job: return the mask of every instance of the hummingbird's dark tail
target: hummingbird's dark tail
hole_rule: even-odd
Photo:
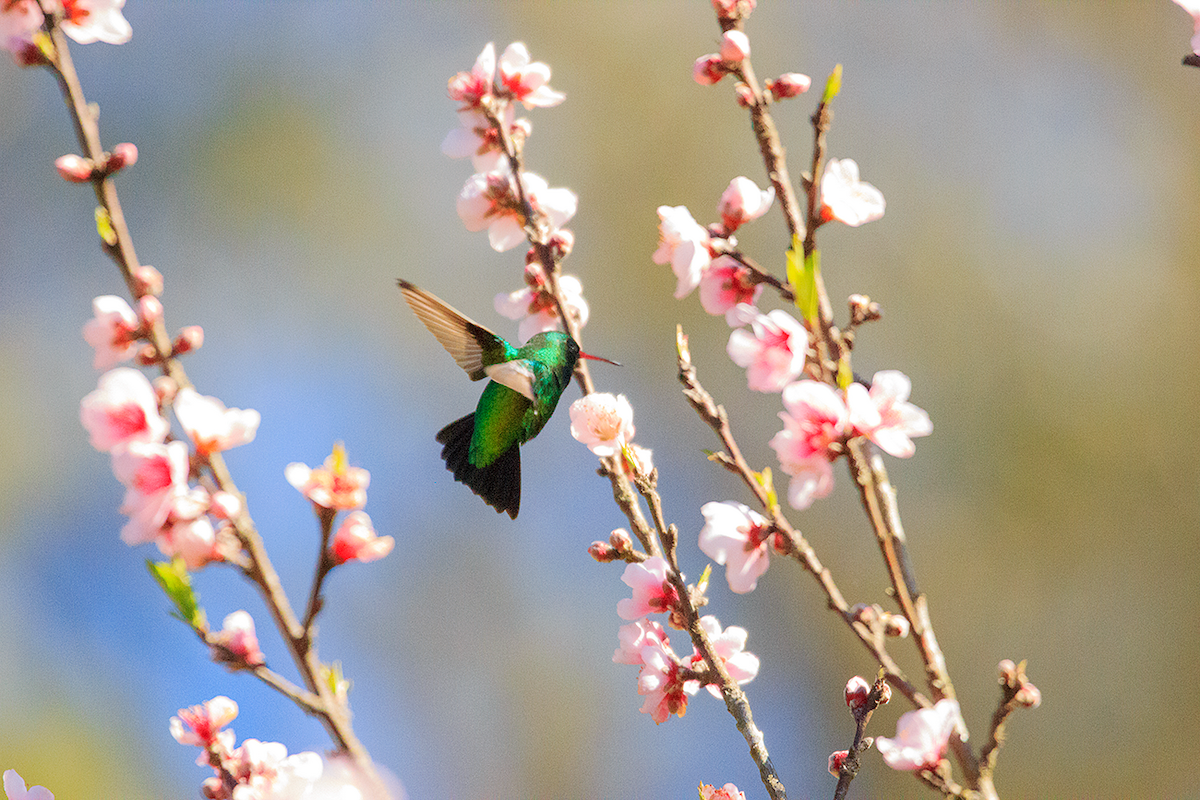
[[[441,456],[456,480],[468,486],[471,490],[499,512],[506,512],[515,520],[519,510],[521,490],[519,445],[515,443],[488,466],[481,468],[471,463],[469,459],[470,445],[474,430],[474,412],[446,425],[436,436],[436,440],[443,445]]]

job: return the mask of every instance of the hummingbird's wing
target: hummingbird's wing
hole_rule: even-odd
[[[484,368],[512,358],[509,351],[516,352],[505,340],[454,309],[435,296],[400,278],[397,282],[408,305],[472,380],[480,380],[487,376]]]

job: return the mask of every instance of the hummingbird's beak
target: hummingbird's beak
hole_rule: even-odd
[[[579,356],[581,358],[599,361],[617,366],[622,366],[621,364],[612,360],[598,356],[593,355],[580,351]]]

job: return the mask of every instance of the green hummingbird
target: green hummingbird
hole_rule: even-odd
[[[473,381],[490,378],[475,411],[443,427],[435,438],[443,447],[441,455],[456,481],[463,483],[499,512],[506,512],[515,520],[520,506],[520,445],[537,436],[548,421],[572,377],[578,357],[617,363],[581,352],[575,340],[565,333],[554,331],[536,334],[519,349],[459,312],[435,296],[402,279],[397,281],[405,300],[416,315]]]

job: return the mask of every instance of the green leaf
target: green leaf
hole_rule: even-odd
[[[837,386],[844,392],[853,381],[853,372],[850,366],[848,357],[844,354],[839,360],[837,378]]]
[[[839,94],[842,82],[842,66],[839,62],[829,76],[827,80],[823,96],[822,103],[827,104],[835,97]]]
[[[194,629],[200,631],[208,629],[204,610],[200,608],[198,595],[192,588],[190,577],[183,559],[177,558],[169,562],[155,562],[147,560],[147,567],[169,599],[173,602],[176,608],[172,615],[184,622]]]
[[[102,206],[95,209],[95,218],[97,231],[101,239],[109,246],[114,246],[117,242],[117,235],[112,225],[111,217],[106,209]]]
[[[769,507],[773,509],[778,505],[778,498],[773,485],[773,474],[770,467],[766,467],[760,472],[754,473],[756,481],[762,486],[766,493]]]
[[[696,585],[698,592],[703,593],[706,591],[712,572],[712,564],[708,563],[705,567],[699,580]]]

